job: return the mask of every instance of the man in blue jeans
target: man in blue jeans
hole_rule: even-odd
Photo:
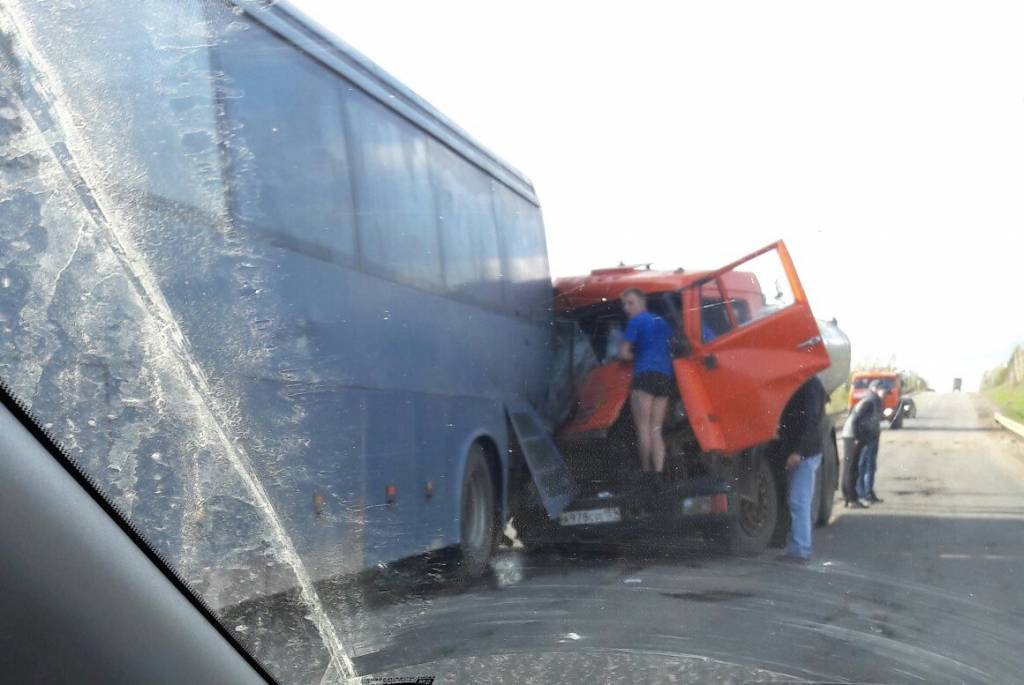
[[[878,380],[872,380],[868,387],[869,391],[854,410],[854,429],[857,441],[861,446],[858,469],[859,475],[856,486],[856,493],[860,500],[869,504],[878,504],[883,502],[874,492],[874,483],[880,439],[882,412],[882,401],[885,391]]]
[[[816,376],[799,389],[781,417],[782,435],[788,436],[782,447],[788,455],[785,465],[788,473],[788,500],[791,522],[785,553],[779,557],[780,561],[806,563],[812,555],[812,534],[814,513],[811,509],[817,471],[822,462],[823,438],[822,424],[827,394],[820,380]]]

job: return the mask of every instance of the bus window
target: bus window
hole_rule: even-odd
[[[430,139],[429,149],[440,227],[446,289],[449,293],[477,303],[499,307],[503,305],[502,266],[489,179],[485,174],[435,140]]]
[[[322,259],[351,265],[355,259],[355,228],[339,80],[318,63],[251,22],[249,31],[232,33],[215,49],[226,79],[223,88],[245,95],[222,98],[225,114],[233,123],[229,148],[240,157],[230,167],[233,217],[281,246]]]
[[[355,185],[359,236],[364,268],[370,272],[404,283],[434,290],[442,290],[441,263],[435,205],[430,178],[426,135],[390,110],[361,92],[350,90],[345,97],[351,132],[350,149],[361,168]]]

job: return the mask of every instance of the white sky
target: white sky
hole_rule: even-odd
[[[787,242],[818,317],[836,317],[853,342],[855,359],[889,359],[920,372],[939,390],[948,390],[954,375],[973,388],[984,370],[1006,360],[1024,331],[1024,4],[922,2],[794,3],[544,2],[521,0],[515,3],[292,0],[300,8],[386,69],[534,181],[544,212],[552,274],[567,275],[624,261],[694,269],[721,265],[780,237]]]

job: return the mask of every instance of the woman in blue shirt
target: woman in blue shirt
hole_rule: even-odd
[[[639,446],[642,472],[660,474],[664,471],[666,450],[662,430],[668,407],[668,401],[673,389],[671,357],[672,328],[662,319],[646,310],[646,296],[638,289],[629,289],[622,294],[622,303],[629,320],[619,352],[620,359],[635,361],[631,389],[631,408]]]

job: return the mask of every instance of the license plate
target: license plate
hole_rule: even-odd
[[[619,508],[604,508],[599,509],[564,512],[559,517],[560,525],[567,526],[609,523],[613,523],[621,521],[621,514]]]

